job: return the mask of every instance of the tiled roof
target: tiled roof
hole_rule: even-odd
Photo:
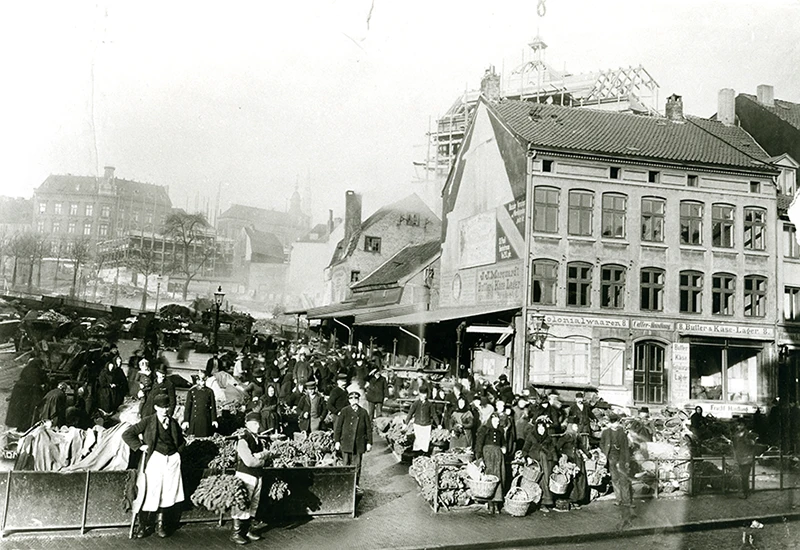
[[[663,162],[674,162],[774,172],[764,164],[769,162],[769,156],[745,131],[736,126],[726,126],[719,122],[687,116],[684,122],[674,122],[665,118],[534,103],[523,101],[506,100],[490,106],[518,136],[537,148],[556,151],[616,156]]]
[[[780,214],[786,214],[793,201],[793,197],[785,194],[777,194],[777,209]]]
[[[283,246],[280,241],[274,234],[265,232],[259,231],[249,225],[244,229],[249,239],[253,256],[259,256],[259,258],[246,258],[257,263],[282,263],[286,260]]]
[[[292,218],[289,213],[284,212],[237,204],[233,204],[219,216],[218,220],[233,219],[247,221],[257,224],[263,222],[266,218],[271,223],[279,225],[294,226]]]
[[[406,246],[386,262],[366,277],[351,287],[353,291],[368,290],[378,287],[394,286],[405,277],[412,274],[434,258],[440,252],[441,246],[439,239],[421,244]]]
[[[774,106],[770,107],[758,102],[757,97],[750,94],[738,94],[742,97],[746,98],[765,110],[773,114],[791,125],[800,131],[800,104],[777,99],[774,100]]]
[[[93,194],[97,193],[103,178],[91,176],[78,176],[69,174],[63,175],[51,175],[35,191],[40,194]],[[154,193],[164,202],[171,206],[167,187],[159,185],[134,181],[115,177],[114,182],[118,194],[123,198],[147,196],[152,197]]]

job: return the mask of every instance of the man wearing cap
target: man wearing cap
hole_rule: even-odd
[[[216,370],[218,370],[221,363],[218,350],[215,347],[212,357],[209,358],[206,364],[205,373],[206,373],[206,377],[210,377]]]
[[[415,437],[412,451],[420,451],[426,454],[429,450],[432,424],[440,425],[441,421],[436,415],[436,411],[432,404],[428,399],[428,388],[424,386],[419,389],[418,399],[413,402],[406,417],[405,421],[407,424],[413,421],[414,425],[414,433]]]
[[[591,421],[596,419],[591,407],[586,403],[582,392],[576,392],[575,397],[575,403],[570,406],[568,412],[568,422],[577,424],[579,434],[591,434]],[[584,444],[589,443],[585,439]]]
[[[360,392],[354,390],[348,393],[349,404],[339,412],[334,425],[334,433],[335,449],[342,452],[344,466],[356,465],[356,484],[358,485],[360,478],[362,459],[363,454],[371,450],[372,444],[372,423],[366,410],[358,404],[361,396]]]
[[[148,536],[153,531],[153,514],[158,513],[157,534],[163,538],[169,536],[164,519],[164,511],[183,501],[184,497],[181,473],[181,462],[180,455],[185,445],[183,434],[177,422],[169,415],[170,401],[168,395],[160,394],[153,399],[155,413],[145,417],[136,424],[126,429],[122,436],[123,441],[134,451],[142,450],[144,463],[143,473],[145,481],[145,492],[139,515],[139,529],[136,537],[141,538]]]
[[[167,367],[163,364],[158,363],[155,372],[155,380],[152,387],[147,396],[147,399],[143,408],[142,413],[142,417],[154,414],[154,406],[155,398],[161,395],[167,395],[169,404],[168,407],[168,414],[171,418],[174,412],[176,404],[176,397],[175,388],[171,380],[167,379]]]
[[[336,386],[331,391],[326,404],[326,407],[334,421],[340,411],[349,404],[348,393],[345,388],[347,384],[347,373],[342,372],[337,375],[336,382]]]
[[[618,529],[623,529],[630,525],[633,515],[632,490],[630,475],[630,453],[627,435],[624,428],[620,425],[620,416],[616,413],[612,412],[608,414],[609,426],[602,431],[600,442],[600,448],[607,459],[607,467],[611,475],[613,489],[617,503],[621,510],[622,521]]]
[[[373,368],[369,374],[369,379],[366,383],[366,390],[367,410],[371,419],[382,415],[382,406],[388,394],[388,386],[386,378],[383,377],[380,370]]]
[[[237,544],[246,544],[250,541],[258,541],[262,538],[251,530],[252,520],[258,510],[262,488],[262,470],[268,451],[257,436],[260,431],[260,414],[256,412],[250,412],[245,417],[246,430],[240,436],[237,442],[237,463],[235,476],[244,482],[248,495],[249,508],[245,510],[234,508],[231,514],[233,521],[233,531],[230,539]]]
[[[182,427],[186,430],[188,435],[193,435],[199,437],[209,437],[213,434],[214,428],[218,428],[216,402],[213,390],[207,387],[205,370],[201,369],[197,373],[197,383],[187,392],[186,397]]]
[[[323,397],[316,390],[316,381],[310,380],[305,383],[305,391],[299,400],[297,407],[299,430],[307,432],[318,431],[322,420],[324,416],[325,404]]]

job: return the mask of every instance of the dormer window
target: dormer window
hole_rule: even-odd
[[[365,245],[364,250],[368,252],[380,253],[381,249],[381,238],[377,237],[365,236]]]

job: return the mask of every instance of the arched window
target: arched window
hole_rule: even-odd
[[[547,259],[537,259],[532,262],[531,273],[531,303],[539,305],[554,305],[556,302],[556,291],[558,280],[558,262]]]
[[[641,218],[642,229],[641,240],[649,242],[664,242],[664,231],[666,202],[663,198],[653,197],[642,197]]]
[[[735,212],[734,206],[725,204],[714,204],[712,207],[712,246],[723,248],[734,248],[734,234]]]
[[[568,230],[568,234],[578,236],[592,236],[594,197],[594,192],[585,190],[569,190]]]
[[[651,268],[643,268],[640,275],[641,279],[640,284],[641,295],[640,298],[640,309],[643,311],[663,311],[664,301],[665,272],[663,269],[649,267]]]
[[[606,308],[620,309],[624,307],[625,283],[625,278],[626,270],[623,266],[608,264],[601,267],[601,307]]]
[[[744,237],[743,235],[744,248],[750,250],[766,250],[766,209],[751,207],[746,207],[744,210]]]
[[[747,317],[764,317],[766,313],[767,278],[762,276],[751,275],[744,277],[744,315]]]
[[[680,205],[680,224],[681,244],[698,245],[702,245],[702,228],[703,204],[698,202],[688,201],[682,201]]]
[[[577,262],[572,262],[567,265],[567,305],[583,307],[589,307],[591,303],[592,269],[592,265],[587,263]]]
[[[606,238],[617,238],[624,239],[626,235],[627,198],[625,195],[616,193],[604,193],[602,200],[602,236]]]
[[[537,186],[534,190],[533,229],[536,232],[549,233],[558,233],[559,192],[558,188]]]
[[[703,273],[695,271],[680,271],[680,312],[685,313],[702,313],[702,307]]]
[[[719,315],[729,316],[734,314],[736,279],[735,275],[727,273],[717,273],[712,276],[712,314]]]

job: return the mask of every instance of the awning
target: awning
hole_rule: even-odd
[[[397,304],[387,304],[368,306],[363,304],[359,306],[351,302],[349,303],[342,303],[308,309],[307,316],[308,319],[325,319],[362,316],[366,316],[370,319],[381,318],[391,316],[396,313],[394,310],[400,309],[402,313],[409,313],[408,307],[398,308]]]
[[[355,325],[370,326],[413,326],[436,323],[449,320],[466,318],[496,313],[519,310],[521,306],[479,305],[456,308],[443,308],[435,310],[423,311],[397,316],[360,322],[356,321]]]

